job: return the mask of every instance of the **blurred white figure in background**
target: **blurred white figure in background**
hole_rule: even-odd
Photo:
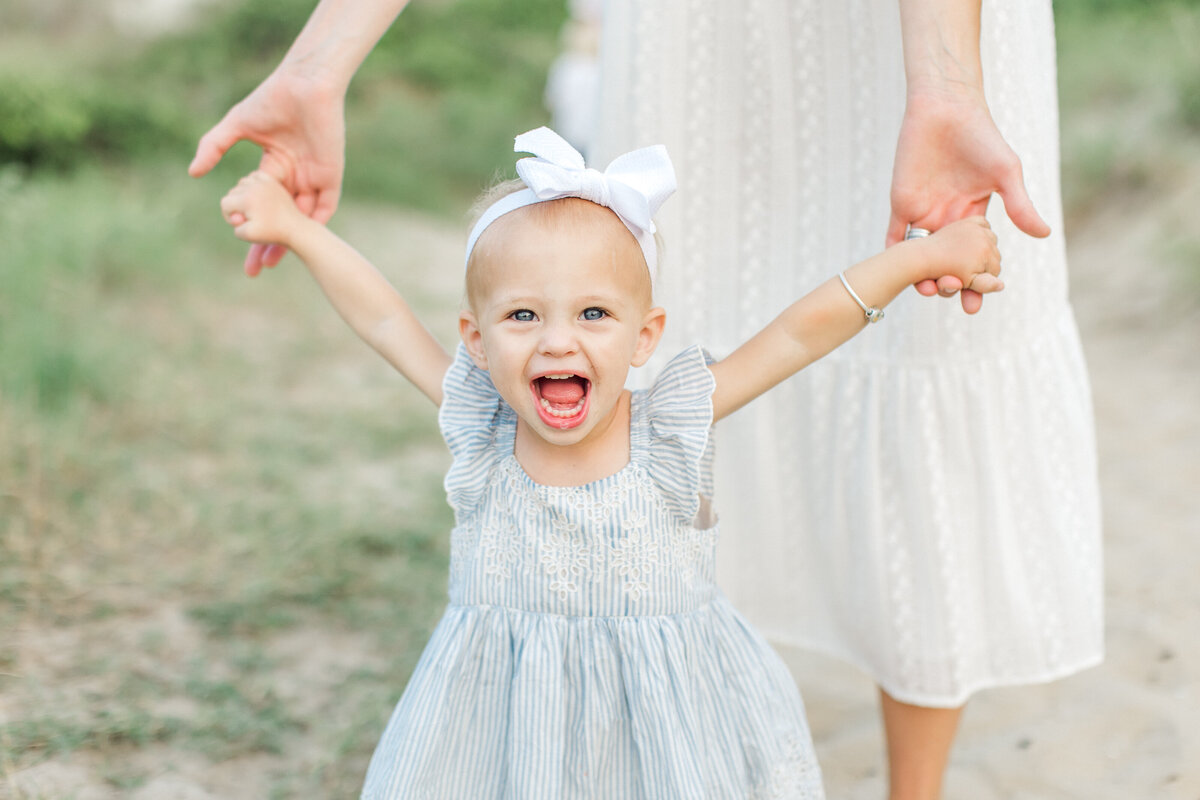
[[[569,0],[570,16],[562,31],[563,50],[550,68],[545,91],[545,103],[552,116],[552,127],[577,149],[586,154],[591,144],[596,124],[600,74],[599,46],[603,0]]]

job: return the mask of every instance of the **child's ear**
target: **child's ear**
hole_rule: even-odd
[[[472,312],[468,311],[461,311],[459,317],[459,331],[461,339],[474,363],[478,368],[484,370],[488,369],[486,356],[482,343],[482,335],[477,321]]]
[[[631,365],[637,367],[644,365],[654,352],[658,345],[664,330],[666,315],[665,309],[658,307],[654,307],[648,311],[644,318],[639,335],[637,346]]]

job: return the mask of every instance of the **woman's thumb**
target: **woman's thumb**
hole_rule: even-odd
[[[189,175],[193,177],[200,177],[208,173],[222,158],[227,151],[238,141],[244,137],[230,124],[228,114],[224,119],[202,136],[198,143],[197,149],[194,157],[188,168]]]
[[[1050,227],[1038,213],[1028,194],[1024,183],[1022,171],[1018,167],[1005,184],[999,187],[998,192],[1004,204],[1006,213],[1019,230],[1031,236],[1038,238],[1044,238],[1050,234]]]

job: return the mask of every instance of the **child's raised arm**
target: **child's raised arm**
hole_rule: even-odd
[[[255,243],[285,245],[300,257],[338,313],[358,335],[439,406],[442,399],[442,380],[452,360],[445,349],[419,321],[400,294],[375,267],[353,248],[321,224],[303,214],[285,188],[270,175],[260,170],[243,178],[221,201],[222,213],[238,238]]]
[[[844,343],[868,325],[865,312],[836,275],[783,311],[774,321],[726,358],[711,365],[717,383],[713,394],[714,420],[722,418]],[[845,270],[846,281],[867,307],[882,308],[909,286],[921,280],[951,275],[960,279],[964,287],[982,294],[1004,289],[998,276],[1001,261],[994,234],[982,216],[956,221],[927,238],[902,242]]]

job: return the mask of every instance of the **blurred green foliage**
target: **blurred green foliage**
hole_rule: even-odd
[[[70,155],[78,150],[90,127],[90,120],[77,93],[68,86],[51,82],[32,75],[0,74],[0,157],[6,161],[42,162],[59,163],[69,160]]]
[[[1078,12],[1092,14],[1098,13],[1129,12],[1154,12],[1166,6],[1200,7],[1200,0],[1054,0],[1053,4],[1056,15],[1061,18],[1064,14],[1069,14]]]
[[[566,10],[564,0],[461,0],[452,3],[418,2],[405,11],[370,56],[351,87],[347,105],[349,147],[346,195],[383,199],[443,213],[461,209],[496,170],[511,167],[511,136],[547,121],[541,93]],[[151,153],[166,152],[185,164],[198,137],[269,72],[282,56],[313,8],[314,0],[249,0],[214,5],[186,31],[139,44],[121,40],[79,52],[50,52],[39,58],[12,60],[0,72],[0,164],[13,161],[34,168],[70,169],[93,160],[126,162]]]
[[[74,167],[86,159],[98,157],[138,157],[166,148],[177,147],[186,142],[186,127],[181,113],[159,98],[134,96],[101,83],[89,86],[75,79],[70,81],[34,74],[10,74],[0,74],[0,163],[16,162],[35,167]]]

